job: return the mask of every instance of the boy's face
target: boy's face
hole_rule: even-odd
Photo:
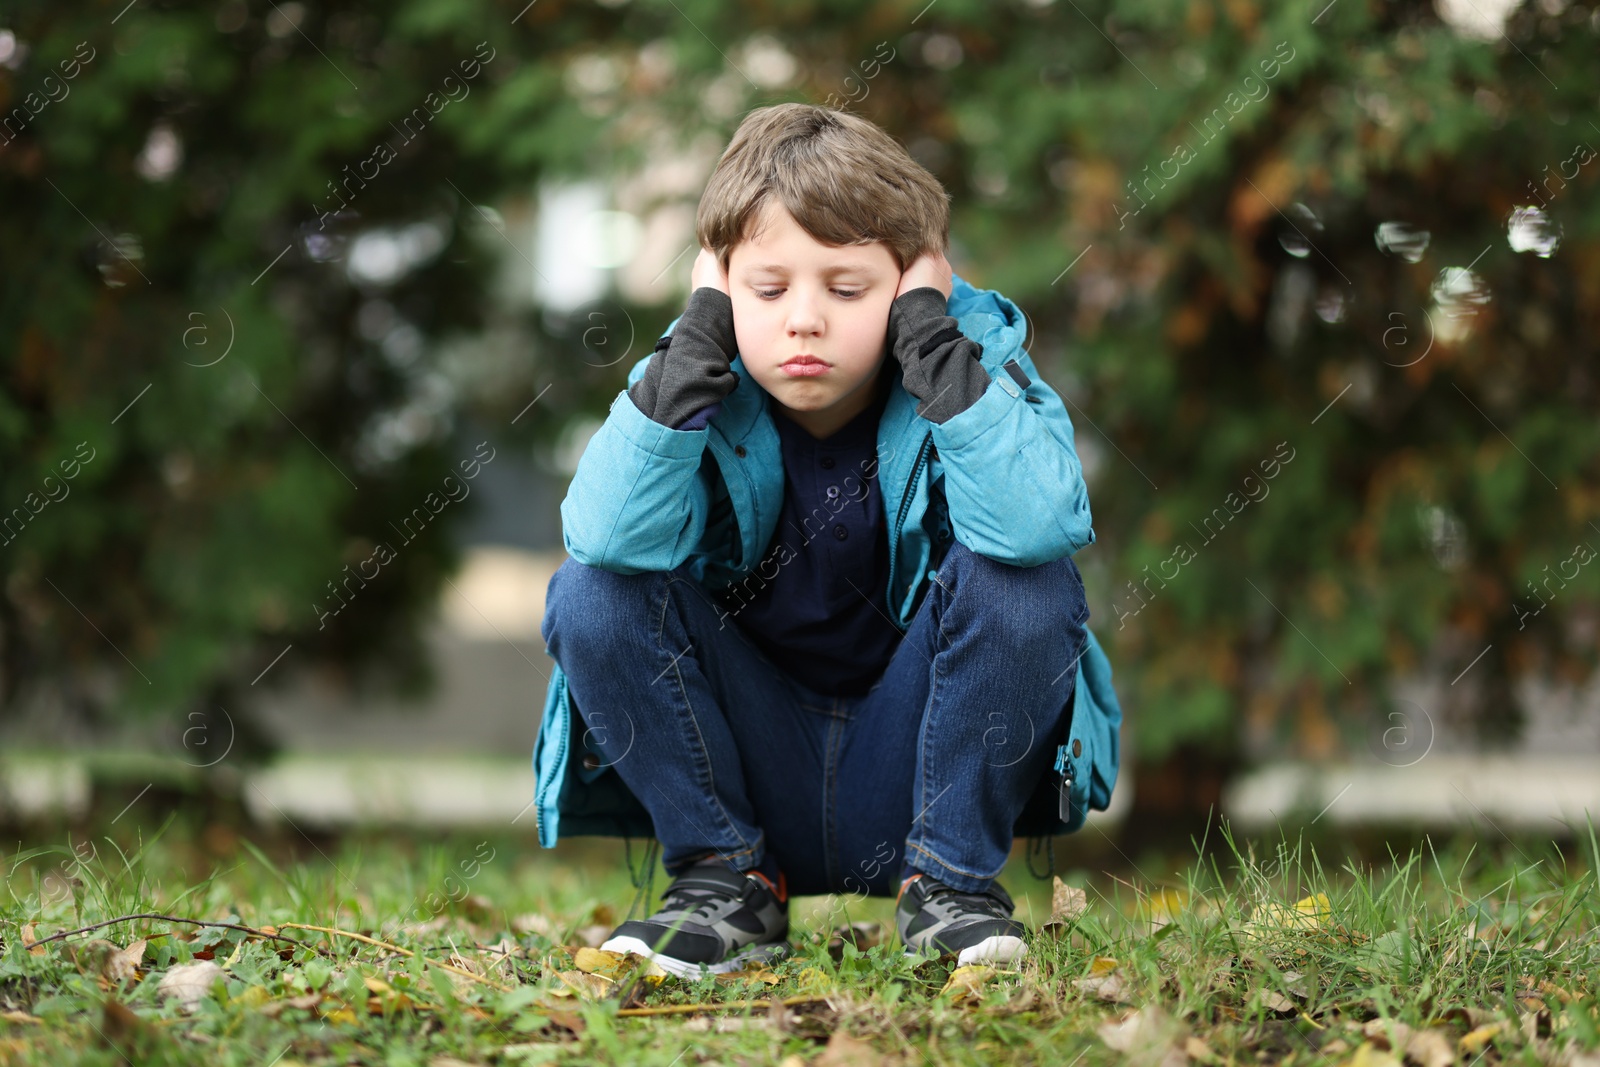
[[[829,436],[870,405],[874,397],[873,387],[886,352],[888,315],[902,275],[888,246],[880,241],[865,245],[831,246],[820,243],[803,230],[781,204],[771,204],[756,229],[760,236],[734,246],[729,259],[728,282],[739,353],[747,370],[777,403],[780,412],[818,438]],[[822,365],[805,368],[786,364],[796,356],[814,356]]]

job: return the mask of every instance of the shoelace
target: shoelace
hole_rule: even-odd
[[[930,904],[936,901],[946,901],[952,909],[964,915],[978,914],[988,917],[1011,917],[1005,908],[1003,900],[991,892],[979,894],[962,892],[950,887],[941,887],[929,895],[927,899]]]
[[[736,898],[715,890],[692,886],[670,888],[664,895],[662,912],[668,913],[681,912],[686,918],[696,920],[709,920],[712,910],[721,902]]]

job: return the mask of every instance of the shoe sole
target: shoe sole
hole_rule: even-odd
[[[623,954],[632,953],[645,957],[673,975],[692,978],[702,977],[708,974],[724,974],[744,969],[748,964],[759,961],[769,962],[787,955],[790,949],[787,942],[750,945],[722,961],[710,964],[681,960],[655,951],[639,938],[625,936],[609,939],[600,946],[601,950]]]
[[[1021,938],[1011,935],[995,935],[984,939],[977,944],[961,950],[957,955],[957,967],[976,964],[990,964],[1015,965],[1027,954],[1027,946]],[[925,954],[908,946],[905,950],[906,955],[915,958],[926,958]]]

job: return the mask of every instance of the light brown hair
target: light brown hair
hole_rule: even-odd
[[[770,203],[781,203],[804,231],[821,243],[842,246],[884,241],[902,272],[924,252],[948,250],[949,197],[940,182],[880,126],[847,112],[804,103],[786,103],[753,110],[741,123],[710,177],[697,212],[698,243],[714,253],[725,270],[733,247],[758,235],[751,232]]]

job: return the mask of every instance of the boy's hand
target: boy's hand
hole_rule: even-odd
[[[702,287],[711,287],[725,295],[729,295],[729,287],[726,273],[713,253],[702,247],[691,269],[691,296],[694,289]]]
[[[920,287],[932,287],[943,293],[947,300],[951,295],[953,287],[951,266],[942,252],[932,252],[923,254],[903,272],[895,297],[897,298],[907,292]]]

